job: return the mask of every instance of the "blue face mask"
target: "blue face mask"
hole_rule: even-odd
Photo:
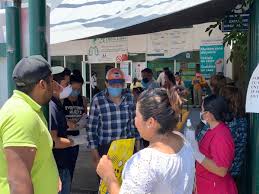
[[[76,97],[80,95],[80,91],[77,90],[73,90],[70,95],[70,96],[75,97]]]
[[[112,97],[116,97],[120,96],[122,92],[122,88],[116,88],[108,87],[108,92]]]
[[[144,89],[147,89],[149,85],[149,82],[146,82],[142,80],[141,83]]]

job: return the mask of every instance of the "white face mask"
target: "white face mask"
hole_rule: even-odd
[[[204,112],[200,112],[200,120],[206,125],[208,125],[207,121],[203,119],[203,116]]]
[[[72,92],[72,86],[70,85],[66,86],[68,87],[63,88],[62,92],[59,94],[59,98],[61,99],[65,99],[65,98],[69,97]]]

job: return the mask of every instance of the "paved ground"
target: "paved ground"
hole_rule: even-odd
[[[72,186],[72,194],[97,194],[98,186],[98,180],[94,169],[91,162],[90,151],[86,150],[85,146],[81,146],[80,149],[79,157],[77,163],[75,171],[74,178]],[[199,120],[199,109],[192,109],[189,118],[191,118],[192,123],[194,127],[198,124]]]

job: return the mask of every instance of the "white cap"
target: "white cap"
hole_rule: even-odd
[[[187,119],[187,124],[186,125],[187,127],[191,127],[192,126],[191,121],[191,119]]]

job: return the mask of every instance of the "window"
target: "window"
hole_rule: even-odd
[[[71,71],[76,70],[74,69],[80,70],[81,74],[82,73],[82,69],[81,67],[83,59],[83,56],[81,55],[77,55],[73,56],[65,56],[66,62],[66,67],[70,69]]]
[[[64,68],[64,56],[51,56],[51,66],[63,66]]]

